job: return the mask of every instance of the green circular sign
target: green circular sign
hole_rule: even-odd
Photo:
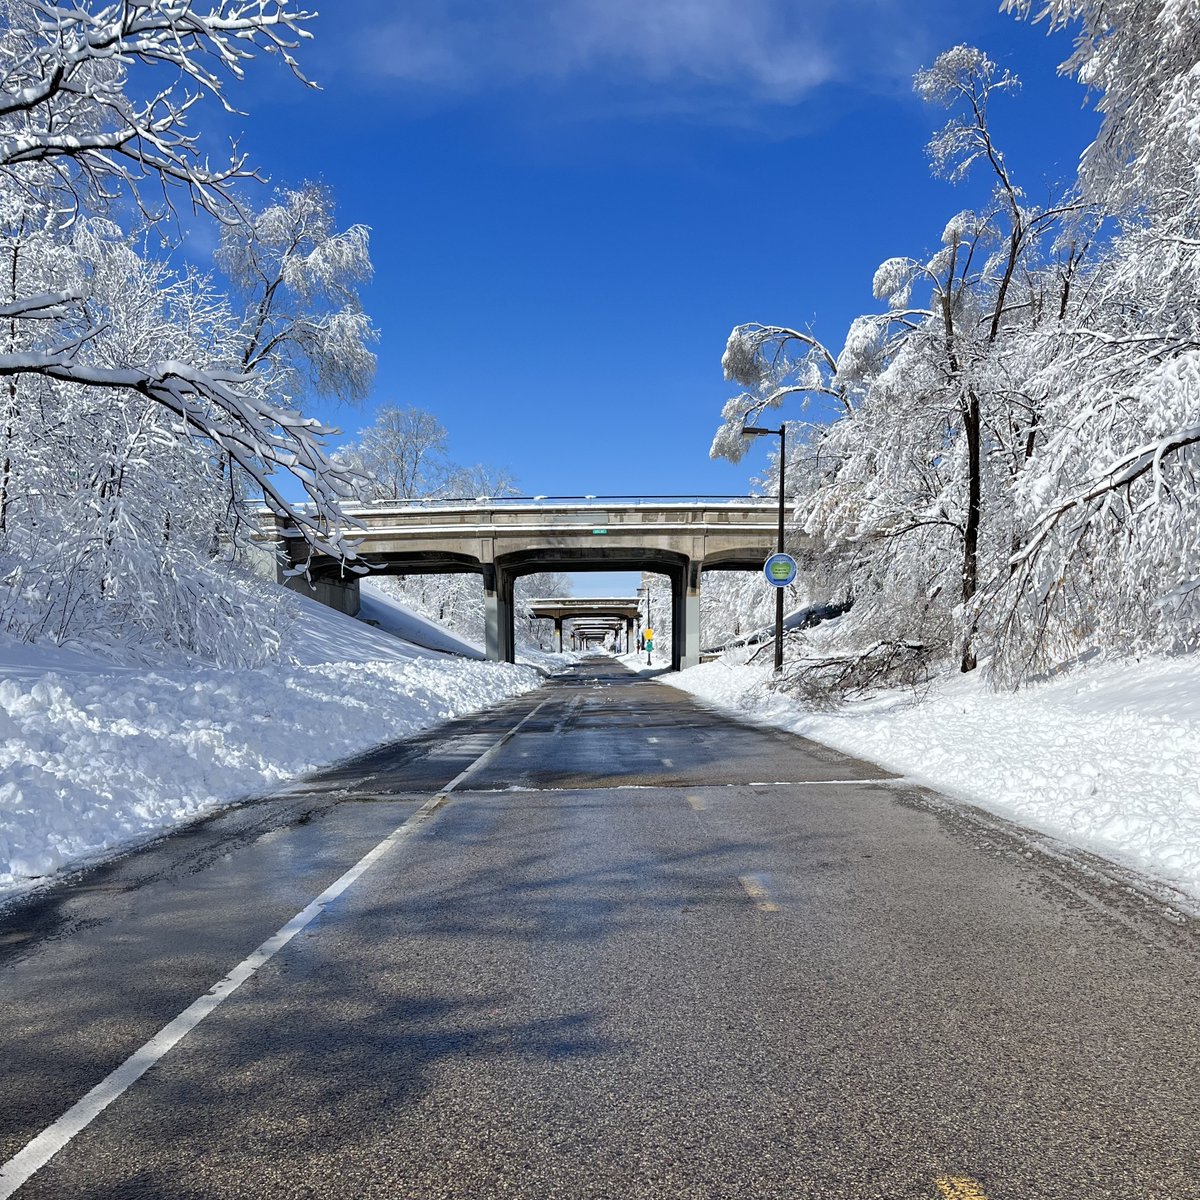
[[[777,553],[770,556],[764,564],[764,575],[768,583],[776,587],[785,587],[793,582],[797,574],[797,564],[794,558],[785,553]]]

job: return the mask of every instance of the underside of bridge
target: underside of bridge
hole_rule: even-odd
[[[515,659],[514,630],[514,591],[517,578],[538,572],[645,571],[666,575],[672,587],[673,619],[672,669],[688,664],[688,644],[687,585],[689,561],[685,555],[652,548],[641,550],[589,546],[585,548],[533,548],[497,556],[490,579],[486,567],[484,574],[485,602],[488,637],[488,656],[492,658],[492,629],[496,629],[498,656],[511,663]],[[699,661],[699,590],[698,571],[695,592],[695,621],[692,629],[695,643],[695,662]]]
[[[617,643],[628,653],[634,643],[634,624],[640,628],[641,620],[638,597],[614,598],[579,597],[548,597],[525,602],[530,617],[552,621],[554,629],[554,648],[560,652],[564,650],[564,622],[571,622],[572,648],[577,648],[578,635],[596,629],[615,634]],[[623,626],[625,639],[619,638]]]
[[[672,595],[672,627],[671,670],[679,670],[700,662],[700,605],[702,572],[709,570],[759,570],[762,561],[755,556],[726,557],[714,563],[699,563],[682,555],[660,550],[589,552],[580,550],[549,549],[523,551],[501,556],[494,563],[464,562],[461,558],[422,554],[371,556],[369,574],[424,574],[473,573],[481,575],[484,594],[487,659],[515,663],[515,584],[520,577],[540,572],[643,571],[665,575],[670,580]],[[307,582],[302,575],[283,580],[288,586],[353,616],[359,611],[359,576],[332,562],[314,565]],[[555,630],[561,640],[561,624]]]

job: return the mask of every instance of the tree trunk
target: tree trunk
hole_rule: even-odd
[[[0,465],[0,534],[7,532],[7,521],[13,464],[11,454],[12,441],[16,433],[15,422],[18,415],[17,404],[18,379],[15,375],[10,379],[8,403],[5,418],[3,461]],[[19,240],[13,243],[10,284],[10,298],[14,303],[17,298]],[[17,344],[17,323],[15,317],[10,320],[9,339],[9,353],[15,353]]]
[[[979,401],[975,392],[969,391],[963,413],[968,452],[968,493],[963,545],[962,598],[964,608],[972,601],[977,589],[978,561],[978,540],[981,512],[981,418]],[[973,627],[964,642],[960,670],[967,672],[975,669],[977,662],[973,646]]]

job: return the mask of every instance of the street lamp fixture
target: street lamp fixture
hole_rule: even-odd
[[[778,508],[777,553],[784,553],[785,513],[786,424],[782,423],[777,430],[756,426],[743,426],[742,436],[750,438],[774,435],[780,438],[778,482]],[[777,675],[782,672],[783,662],[784,589],[780,586],[776,591],[775,643],[774,670]]]

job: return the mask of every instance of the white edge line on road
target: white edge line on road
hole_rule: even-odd
[[[461,783],[489,763],[501,748],[548,702],[544,700],[454,779],[373,848],[203,995],[179,1014],[63,1114],[0,1167],[0,1200],[7,1200],[62,1149],[248,979],[324,911],[325,907],[351,887],[370,867],[429,818]]]
[[[754,781],[747,783],[712,783],[690,782],[682,784],[668,783],[640,784],[584,785],[573,787],[554,787],[515,785],[473,789],[478,795],[498,795],[526,792],[551,793],[567,793],[634,790],[668,791],[692,789],[716,790],[745,788],[788,787],[808,788],[830,786],[857,785],[899,786],[920,786],[904,777],[884,778],[854,778],[800,781]]]
[[[901,777],[874,777],[870,778],[843,778],[820,780],[782,781],[751,781],[744,785],[726,785],[729,786],[774,787],[815,787],[833,785],[867,784],[888,785],[894,785],[903,781]]]
[[[499,751],[527,722],[533,718],[548,701],[543,701],[534,708],[515,726],[500,737],[493,745],[442,789],[433,799],[440,802],[448,794],[456,789],[470,777],[489,764]]]

